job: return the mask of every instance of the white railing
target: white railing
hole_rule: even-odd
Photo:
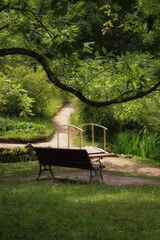
[[[59,139],[60,129],[62,127],[67,127],[68,141],[68,148],[70,148],[70,142],[71,144],[70,137],[70,132],[71,128],[73,128],[79,131],[80,133],[80,145],[79,143],[80,147],[79,145],[80,149],[82,146],[82,135],[83,129],[80,128],[74,125],[60,125],[57,130],[57,148],[60,148],[60,143]]]
[[[106,150],[106,131],[109,130],[105,127],[101,125],[93,123],[86,123],[80,126],[82,127],[80,128],[74,125],[60,125],[57,130],[57,148],[60,148],[60,136],[59,138],[60,132],[60,128],[65,127],[67,128],[67,136],[68,148],[70,148],[71,142],[71,137],[70,133],[72,128],[78,130],[80,136],[79,147],[81,149],[83,145],[83,130],[84,132],[83,128],[87,126],[91,126],[92,134],[92,145],[94,148],[95,142],[95,127],[99,127],[103,129],[103,149]]]
[[[104,134],[103,139],[103,147],[105,151],[106,149],[106,131],[109,130],[105,127],[101,125],[93,123],[86,123],[82,125],[81,124],[81,129],[83,129],[83,127],[87,126],[91,126],[92,130],[92,145],[94,148],[95,142],[95,130],[94,132],[95,127],[99,127],[103,129],[103,134],[104,132],[103,136]]]

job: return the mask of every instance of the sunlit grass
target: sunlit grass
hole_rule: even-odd
[[[38,172],[38,161],[33,162],[0,164],[0,174],[1,178],[0,185],[0,231],[1,239],[6,240],[12,239],[13,240],[21,239],[28,240],[50,240],[54,239],[61,240],[89,240],[93,239],[100,240],[120,240],[129,239],[133,240],[142,239],[159,240],[160,234],[160,224],[159,220],[160,210],[160,190],[159,186],[111,186],[94,183],[90,184],[82,182],[67,181],[57,180],[53,181],[49,179],[45,181],[25,180],[24,176],[32,176]],[[12,176],[12,178],[7,177]]]
[[[160,189],[156,187],[145,186],[141,187],[136,186],[124,187],[109,186],[93,184],[67,183],[47,181],[39,181],[41,182],[31,181],[27,182],[21,181],[14,181],[10,182],[3,182],[0,185],[1,192],[0,196],[1,202],[1,233],[4,239],[10,239],[14,240],[21,239],[45,240],[52,239],[72,240],[83,239],[100,239],[104,240],[125,239],[150,239],[158,240],[160,235],[159,217],[160,211],[159,205],[160,199]]]

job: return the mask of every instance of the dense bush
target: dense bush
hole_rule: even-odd
[[[114,111],[116,116],[116,119],[120,122],[122,130],[131,129],[136,129],[141,131],[142,129],[143,128],[150,132],[159,132],[160,130],[160,103],[159,98],[160,100],[160,94],[157,92],[153,93],[155,94],[150,94],[148,97],[128,103],[123,104],[114,107]]]
[[[32,110],[35,115],[39,115],[43,114],[48,106],[49,102],[55,97],[56,93],[56,91],[53,85],[48,82],[46,77],[43,71],[39,70],[40,71],[34,72],[28,73],[28,74],[24,76],[23,80],[19,79],[24,89],[27,89],[31,98],[34,99],[34,102],[32,106]]]
[[[34,104],[34,99],[30,97],[29,96],[28,91],[22,88],[22,84],[18,83],[17,84],[10,80],[8,80],[0,79],[0,93],[1,97],[0,112],[6,114],[13,115],[11,114],[22,116],[20,117],[25,117],[31,115],[33,115],[32,108],[33,102]]]
[[[1,114],[10,115],[14,115],[24,117],[35,115],[43,115],[46,110],[51,99],[53,99],[57,92],[56,91],[52,84],[48,83],[45,76],[44,72],[40,69],[35,72],[31,69],[23,66],[18,66],[20,67],[10,68],[9,71],[11,76],[7,79],[5,75],[1,75],[0,80],[0,110]]]
[[[81,124],[84,123],[94,123],[102,125],[108,128],[108,133],[111,134],[111,133],[113,134],[119,130],[120,126],[118,120],[116,119],[113,107],[111,106],[107,108],[96,108],[85,105],[81,103],[78,104],[79,108],[79,113]]]

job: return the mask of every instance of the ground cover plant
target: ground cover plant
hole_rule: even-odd
[[[44,114],[40,116],[39,115],[34,117],[27,118],[23,118],[17,117],[12,115],[7,117],[2,115],[0,118],[0,140],[2,141],[27,142],[33,142],[37,140],[45,139],[49,138],[53,133],[54,132],[54,128],[53,124],[51,120],[52,116],[55,115],[62,105],[62,100],[61,100],[57,98],[52,98],[46,109]]]
[[[11,239],[13,240],[22,239],[26,240],[31,239],[35,240],[48,239],[82,240],[87,239],[87,240],[96,239],[103,240],[126,239],[145,239],[158,240],[160,236],[160,228],[159,219],[160,209],[159,205],[160,199],[160,188],[156,186],[109,186],[102,184],[89,184],[82,182],[65,181],[59,180],[53,181],[49,179],[45,181],[26,180],[20,177],[35,173],[37,161],[28,163],[21,163],[7,164],[4,168],[4,164],[2,164],[3,173],[1,173],[0,192],[0,224],[1,228],[0,233],[2,239],[6,240]],[[8,176],[12,176],[11,180]]]
[[[7,119],[7,120],[2,117],[0,119],[1,124],[2,122],[0,129],[0,139],[8,141],[13,141],[13,140],[17,141],[26,142],[31,142],[41,138],[47,137],[51,135],[54,129],[53,130],[53,125],[50,119],[48,119],[44,117],[40,119],[35,118],[29,119],[23,120],[25,119],[20,119],[15,117],[11,117]]]
[[[27,149],[28,148],[23,147],[22,149],[22,147],[20,148],[4,149],[0,149],[0,161],[1,163],[20,162],[25,162],[33,159],[32,158],[32,157]]]

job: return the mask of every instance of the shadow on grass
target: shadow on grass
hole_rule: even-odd
[[[44,182],[49,180],[53,180],[54,185],[55,183],[60,184],[70,184],[77,185],[75,184],[82,185],[88,185],[89,183],[85,181],[81,180],[71,179],[66,178],[56,177],[53,179],[50,177],[43,177],[45,178],[41,178],[38,180],[36,181]]]
[[[160,212],[159,204],[160,200],[160,191],[159,187],[154,186],[108,186],[100,184],[88,184],[86,183],[78,184],[74,181],[66,179],[59,179],[54,182],[43,180],[31,182],[7,182],[0,184],[1,214],[0,221],[2,239],[10,239],[15,240],[19,239],[30,240],[52,240],[50,239],[65,240],[122,240],[126,239],[133,240],[142,239],[159,240],[160,232],[159,218]]]

